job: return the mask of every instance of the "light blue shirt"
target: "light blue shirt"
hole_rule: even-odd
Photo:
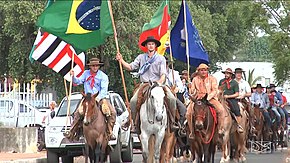
[[[98,70],[96,75],[94,79],[95,79],[94,85],[92,89],[91,86],[92,79],[87,80],[91,76],[90,71],[91,70],[85,70],[84,72],[79,78],[73,77],[73,83],[78,84],[76,85],[84,84],[84,90],[87,95],[87,93],[96,94],[98,91],[99,93],[97,97],[100,100],[104,98],[108,95],[108,89],[109,81],[108,77],[103,71],[99,70]]]
[[[260,108],[267,109],[269,107],[270,103],[269,98],[267,94],[263,92],[262,93],[254,92],[256,93],[252,93],[251,99],[251,103],[254,104],[260,104]]]

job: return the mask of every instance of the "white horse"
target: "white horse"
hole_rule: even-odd
[[[161,146],[165,135],[165,131],[167,126],[167,117],[166,108],[164,102],[165,93],[162,87],[155,83],[154,84],[150,83],[150,87],[146,96],[147,96],[145,102],[141,105],[140,112],[140,118],[141,126],[140,124],[141,132],[140,139],[142,146],[142,154],[144,163],[155,162],[155,163],[159,163]],[[154,153],[154,161],[151,161],[153,158],[151,158]],[[154,141],[153,137],[155,137],[155,143]]]

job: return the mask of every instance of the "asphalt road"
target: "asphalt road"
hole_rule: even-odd
[[[250,163],[286,163],[286,159],[289,152],[289,160],[288,162],[290,163],[290,152],[285,149],[283,151],[279,150],[276,151],[270,154],[256,154],[250,153],[246,154],[247,161],[245,162]],[[141,163],[142,161],[142,155],[139,153],[135,153],[133,162],[136,163]],[[219,152],[218,151],[215,157],[215,162],[219,162],[221,157],[221,153]],[[182,161],[177,161],[180,162]],[[233,162],[232,160],[231,163]]]

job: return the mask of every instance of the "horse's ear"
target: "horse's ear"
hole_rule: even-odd
[[[81,92],[82,96],[85,97],[86,97],[86,94],[83,92],[85,91]]]
[[[98,95],[99,93],[99,92],[96,93],[91,96],[95,99]]]
[[[196,102],[197,99],[196,98],[195,94],[189,94],[189,98],[194,102]]]
[[[205,94],[205,95],[202,100],[206,101],[208,96],[208,94]]]

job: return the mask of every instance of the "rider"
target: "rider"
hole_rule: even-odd
[[[173,93],[177,95],[180,94],[183,99],[184,88],[183,90],[183,84],[180,78],[179,72],[175,70],[170,69],[169,66],[169,64],[172,62],[166,57],[165,56],[166,62],[166,85],[170,87],[168,88],[173,88]],[[179,119],[181,126],[182,124],[182,129],[184,126],[185,116],[186,112],[186,108],[185,106],[177,96],[176,101],[176,106],[180,115],[180,121]]]
[[[207,100],[208,100],[210,104],[212,104],[217,111],[218,113],[218,117],[219,129],[218,133],[221,135],[224,131],[224,127],[222,123],[223,121],[224,123],[225,114],[225,110],[221,103],[218,100],[217,93],[218,95],[218,87],[216,78],[211,75],[209,75],[208,70],[209,69],[208,65],[201,63],[197,68],[197,75],[193,78],[190,89],[190,93],[197,96],[195,97],[198,99],[202,99],[206,94],[207,96]],[[191,106],[187,108],[187,110],[186,117],[189,123],[190,124],[192,124],[192,120],[193,106]],[[190,134],[188,138],[193,139],[194,134],[192,133],[193,131],[193,126],[189,125],[189,130]]]
[[[285,117],[284,113],[280,107],[282,104],[282,100],[279,100],[278,96],[277,98],[277,94],[278,92],[274,89],[270,89],[270,96],[269,94],[270,105],[272,110],[275,114],[276,115],[277,125],[280,130],[282,126],[281,125],[282,119],[286,118]],[[284,114],[281,114],[282,113]]]
[[[130,63],[130,64],[123,60],[121,53],[117,53],[116,58],[116,60],[120,61],[126,70],[130,71],[138,69],[139,69],[138,73],[140,77],[140,80],[141,84],[139,85],[130,101],[130,106],[134,122],[136,122],[136,117],[138,107],[137,109],[136,107],[138,98],[138,94],[139,90],[144,84],[149,82],[149,81],[153,82],[157,82],[160,85],[164,85],[166,78],[166,62],[165,58],[161,55],[158,54],[156,50],[161,44],[161,43],[152,36],[148,36],[146,40],[141,43],[142,46],[147,48],[148,50],[146,53],[138,55],[133,62]],[[173,130],[177,130],[180,128],[174,123],[176,108],[176,99],[169,88],[165,86],[166,92],[166,96],[169,102],[169,110],[173,116],[172,115],[171,124],[171,129]],[[140,132],[139,123],[137,128],[136,124],[133,128],[132,132],[136,132],[139,134]]]
[[[257,84],[255,88],[253,89],[256,89],[256,92],[252,94],[251,99],[251,103],[255,108],[255,106],[259,106],[259,107],[262,111],[262,113],[266,121],[266,123],[268,130],[269,133],[272,134],[271,127],[272,124],[270,116],[268,111],[267,110],[269,107],[270,103],[268,95],[264,92],[263,93],[263,88],[266,88],[261,85],[262,84]]]
[[[285,107],[286,104],[287,106],[287,99],[283,94],[284,90],[282,88],[277,91],[281,94],[283,103],[282,103],[281,107],[285,115],[285,120],[286,122],[285,129],[287,129],[288,120],[289,116],[287,111]]]
[[[276,95],[275,96],[277,99],[277,103],[279,103],[275,106],[277,106],[277,109],[279,113],[281,116],[281,121],[284,120],[282,121],[287,122],[286,116],[287,118],[288,114],[286,110],[281,107],[283,105],[283,101],[282,94],[280,92],[276,91],[275,92]],[[270,84],[270,90],[274,90],[276,89],[276,85],[274,84]],[[287,125],[287,123],[286,124],[284,127],[288,126]],[[286,113],[287,115],[287,116],[285,115]]]
[[[73,83],[77,84],[78,85],[83,84],[84,86],[84,90],[86,94],[88,93],[95,94],[99,92],[98,96],[96,97],[96,101],[100,103],[101,109],[104,115],[106,115],[108,132],[109,138],[112,140],[116,140],[116,138],[112,131],[116,120],[116,112],[114,108],[110,105],[108,104],[109,102],[107,98],[109,81],[108,77],[104,72],[100,70],[100,67],[104,65],[98,58],[92,58],[87,65],[89,66],[90,70],[85,70],[83,74],[78,78],[75,77],[73,71],[71,71],[71,75],[73,76]],[[75,113],[74,119],[73,126],[70,130],[71,131],[65,135],[70,139],[74,136],[77,126],[76,124],[80,121],[82,121],[80,117],[83,117],[83,110],[81,106],[80,106]]]
[[[224,98],[228,100],[226,101],[229,101],[231,105],[231,107],[230,107],[233,113],[235,114],[238,125],[237,131],[240,133],[244,132],[244,130],[240,124],[241,122],[241,116],[240,109],[237,98],[239,95],[239,87],[238,83],[234,80],[232,79],[233,77],[233,73],[232,69],[228,68],[222,72],[225,74],[225,78],[221,80],[220,79],[219,86],[222,86],[224,94]]]
[[[246,71],[241,70],[243,69],[241,68],[236,68],[235,71],[235,79],[238,83],[239,87],[239,96],[236,98],[242,101],[241,102],[245,101],[245,103],[249,103],[250,101],[249,102],[249,97],[251,97],[251,88],[248,82],[243,79],[242,77],[242,73]]]

